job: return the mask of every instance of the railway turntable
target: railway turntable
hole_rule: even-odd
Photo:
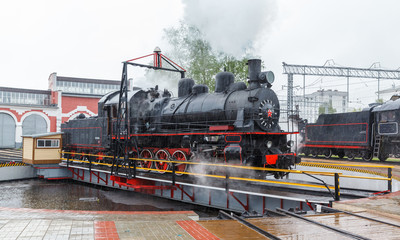
[[[204,163],[190,163],[198,169],[206,169],[207,167],[220,168],[212,173],[196,171],[181,172],[177,175],[172,173],[172,170],[164,170],[172,174],[159,174],[156,169],[150,171],[136,167],[134,179],[126,176],[112,176],[111,171],[112,164],[102,163],[92,163],[83,159],[75,153],[75,159],[63,159],[61,166],[66,167],[72,172],[73,179],[99,185],[141,192],[156,196],[205,206],[233,211],[238,213],[245,212],[251,212],[261,215],[265,214],[265,208],[273,209],[277,207],[287,209],[292,208],[307,211],[315,208],[316,203],[332,207],[332,202],[369,197],[391,192],[393,184],[395,191],[398,187],[398,182],[390,177],[375,176],[371,175],[374,171],[370,169],[370,173],[363,173],[347,170],[343,167],[339,170],[334,171],[330,169],[312,166],[307,166],[307,162],[297,166],[297,170],[274,169],[290,174],[285,179],[276,179],[272,176],[261,179],[254,178],[254,174],[245,175],[245,171],[255,172],[263,170],[262,168]],[[172,162],[178,165],[179,161],[169,161]],[[144,159],[134,159],[139,162]],[[226,169],[234,169],[237,171],[230,171]],[[353,185],[358,181],[358,186]],[[364,186],[369,186],[366,190]]]

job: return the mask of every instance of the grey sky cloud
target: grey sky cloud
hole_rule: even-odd
[[[282,89],[282,85],[286,85],[286,76],[282,75],[282,62],[299,64],[322,65],[329,59],[342,66],[367,67],[378,61],[383,68],[396,69],[400,66],[399,58],[400,54],[400,33],[396,30],[400,20],[400,2],[393,0],[380,1],[366,0],[345,1],[291,0],[218,1],[222,5],[216,5],[211,1],[152,0],[148,1],[121,0],[117,1],[93,0],[78,1],[74,0],[67,1],[39,0],[35,1],[22,0],[18,1],[1,1],[0,9],[0,86],[46,89],[48,75],[54,71],[63,76],[82,77],[119,80],[121,75],[121,61],[151,53],[155,46],[164,47],[162,39],[163,29],[177,24],[181,18],[199,25],[215,48],[238,55],[246,46],[253,45],[254,55],[260,56],[264,60],[266,68],[275,71],[276,79],[273,88],[281,96],[285,95],[287,89]],[[376,97],[377,84],[368,80],[354,79],[350,89],[350,101],[372,102]],[[328,87],[332,89],[345,90],[345,79],[324,78],[306,90],[309,92]],[[395,81],[381,81],[381,90],[400,83]],[[143,74],[143,70],[132,70],[133,78]],[[295,85],[302,85],[302,77],[295,78]],[[308,83],[316,82],[316,78],[307,78]]]

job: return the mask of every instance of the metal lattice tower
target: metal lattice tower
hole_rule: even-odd
[[[119,100],[117,112],[116,128],[114,129],[116,137],[114,143],[113,150],[113,164],[111,170],[112,175],[127,177],[128,179],[136,177],[136,164],[129,160],[129,152],[131,151],[135,153],[138,158],[139,156],[139,148],[138,150],[136,139],[131,137],[131,132],[133,131],[130,127],[130,115],[128,90],[128,65],[147,68],[156,70],[171,71],[180,73],[182,79],[183,77],[184,79],[186,70],[184,69],[162,54],[160,49],[156,47],[153,53],[145,56],[128,60],[123,62],[123,68],[119,96]],[[134,63],[131,61],[153,56],[153,65],[149,65]],[[163,67],[161,63],[165,63],[168,68]],[[135,109],[131,110],[135,112]],[[133,173],[132,170],[132,165],[133,167]]]
[[[288,78],[287,95],[287,108],[288,116],[292,113],[293,107],[293,74],[288,74]]]
[[[293,75],[303,75],[303,96],[305,100],[305,75],[316,76],[324,76],[343,77],[347,77],[347,101],[349,101],[349,78],[374,78],[378,80],[378,100],[380,96],[380,79],[395,79],[400,80],[400,70],[388,70],[372,68],[357,68],[349,67],[327,66],[298,65],[291,64],[287,64],[283,61],[283,74],[288,74],[288,113],[293,109]]]

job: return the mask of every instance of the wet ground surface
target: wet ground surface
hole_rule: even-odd
[[[290,217],[271,217],[267,218],[248,219],[249,222],[277,237],[281,239],[322,239],[326,240],[331,239],[353,239],[350,237],[304,221],[303,220]],[[381,224],[354,216],[348,215],[344,213],[334,213],[330,214],[321,214],[307,217],[307,218],[323,224],[349,232],[358,235],[367,239],[399,239],[400,233],[400,228],[383,224]],[[262,235],[233,220],[221,220],[219,221],[210,220],[206,221],[199,221],[197,222],[209,231],[221,239],[266,239]],[[391,222],[391,223],[400,224],[400,221],[391,218],[387,218],[371,214],[361,213],[361,215],[366,215],[374,218]]]
[[[178,211],[172,212],[166,211],[160,212],[154,211],[150,212],[104,211],[91,211],[49,210],[13,208],[0,208],[0,239],[16,239],[20,240],[45,239],[53,240],[82,239],[193,239],[192,235],[195,229],[196,234],[204,239],[211,239],[205,237],[210,233],[191,219],[197,216],[193,211]],[[185,229],[182,225],[190,227]]]
[[[70,210],[116,211],[171,211],[194,210],[202,217],[213,217],[217,215],[217,210],[192,205],[139,193],[108,188],[100,188],[71,181],[50,181],[38,179],[33,179],[29,180],[24,180],[8,182],[0,182],[0,207],[17,208],[47,209]]]
[[[233,220],[214,220],[217,212],[209,209],[197,209],[192,205],[177,202],[133,192],[95,187],[70,181],[49,181],[36,179],[8,182],[0,182],[0,239],[266,239],[262,235]],[[292,217],[267,217],[247,220],[253,224],[283,239],[348,239],[347,237],[320,227]],[[308,216],[312,220],[348,231],[370,239],[399,239],[400,233],[400,228],[380,224],[341,213]],[[343,202],[347,206],[363,206],[369,209],[377,209],[373,212],[355,210],[359,214],[395,223],[400,225],[399,194],[389,196]],[[398,217],[380,215],[381,211]],[[198,221],[193,221],[198,214],[203,217]]]
[[[383,214],[391,214],[399,216],[400,220],[400,191],[389,194],[362,199],[342,201],[334,203],[334,206],[344,210],[352,211],[363,210],[367,210]]]

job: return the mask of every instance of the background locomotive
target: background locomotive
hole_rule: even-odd
[[[328,158],[332,155],[337,155],[342,159],[345,155],[350,161],[356,157],[360,157],[369,162],[373,157],[377,157],[381,161],[385,161],[389,156],[389,154],[398,155],[400,152],[400,135],[398,130],[400,117],[400,99],[394,95],[391,100],[381,105],[367,108],[360,112],[354,112],[334,114],[321,114],[314,124],[305,124],[305,128],[303,132],[303,145],[300,151],[306,155],[323,155]]]
[[[129,132],[132,142],[129,149],[130,157],[139,156],[142,160],[140,166],[147,169],[154,168],[161,170],[166,170],[172,168],[167,162],[161,162],[145,161],[145,159],[175,159],[185,161],[204,161],[246,165],[251,166],[281,168],[289,168],[301,160],[290,149],[293,142],[287,140],[288,132],[283,132],[278,124],[280,113],[279,101],[271,87],[274,80],[273,72],[261,72],[261,60],[255,59],[248,61],[249,71],[249,87],[243,82],[234,82],[234,75],[226,71],[216,74],[215,93],[208,93],[208,87],[204,85],[196,85],[193,79],[183,78],[178,83],[178,97],[172,97],[168,90],[158,91],[158,87],[146,90],[136,87],[128,91],[129,119]],[[105,155],[112,155],[118,134],[117,124],[119,97],[120,92],[116,91],[103,96],[98,105],[98,116],[90,118],[83,117],[71,120],[61,126],[64,133],[63,146],[64,150]],[[183,164],[176,166],[176,171],[185,171],[187,166]],[[279,173],[274,175],[279,178]]]

